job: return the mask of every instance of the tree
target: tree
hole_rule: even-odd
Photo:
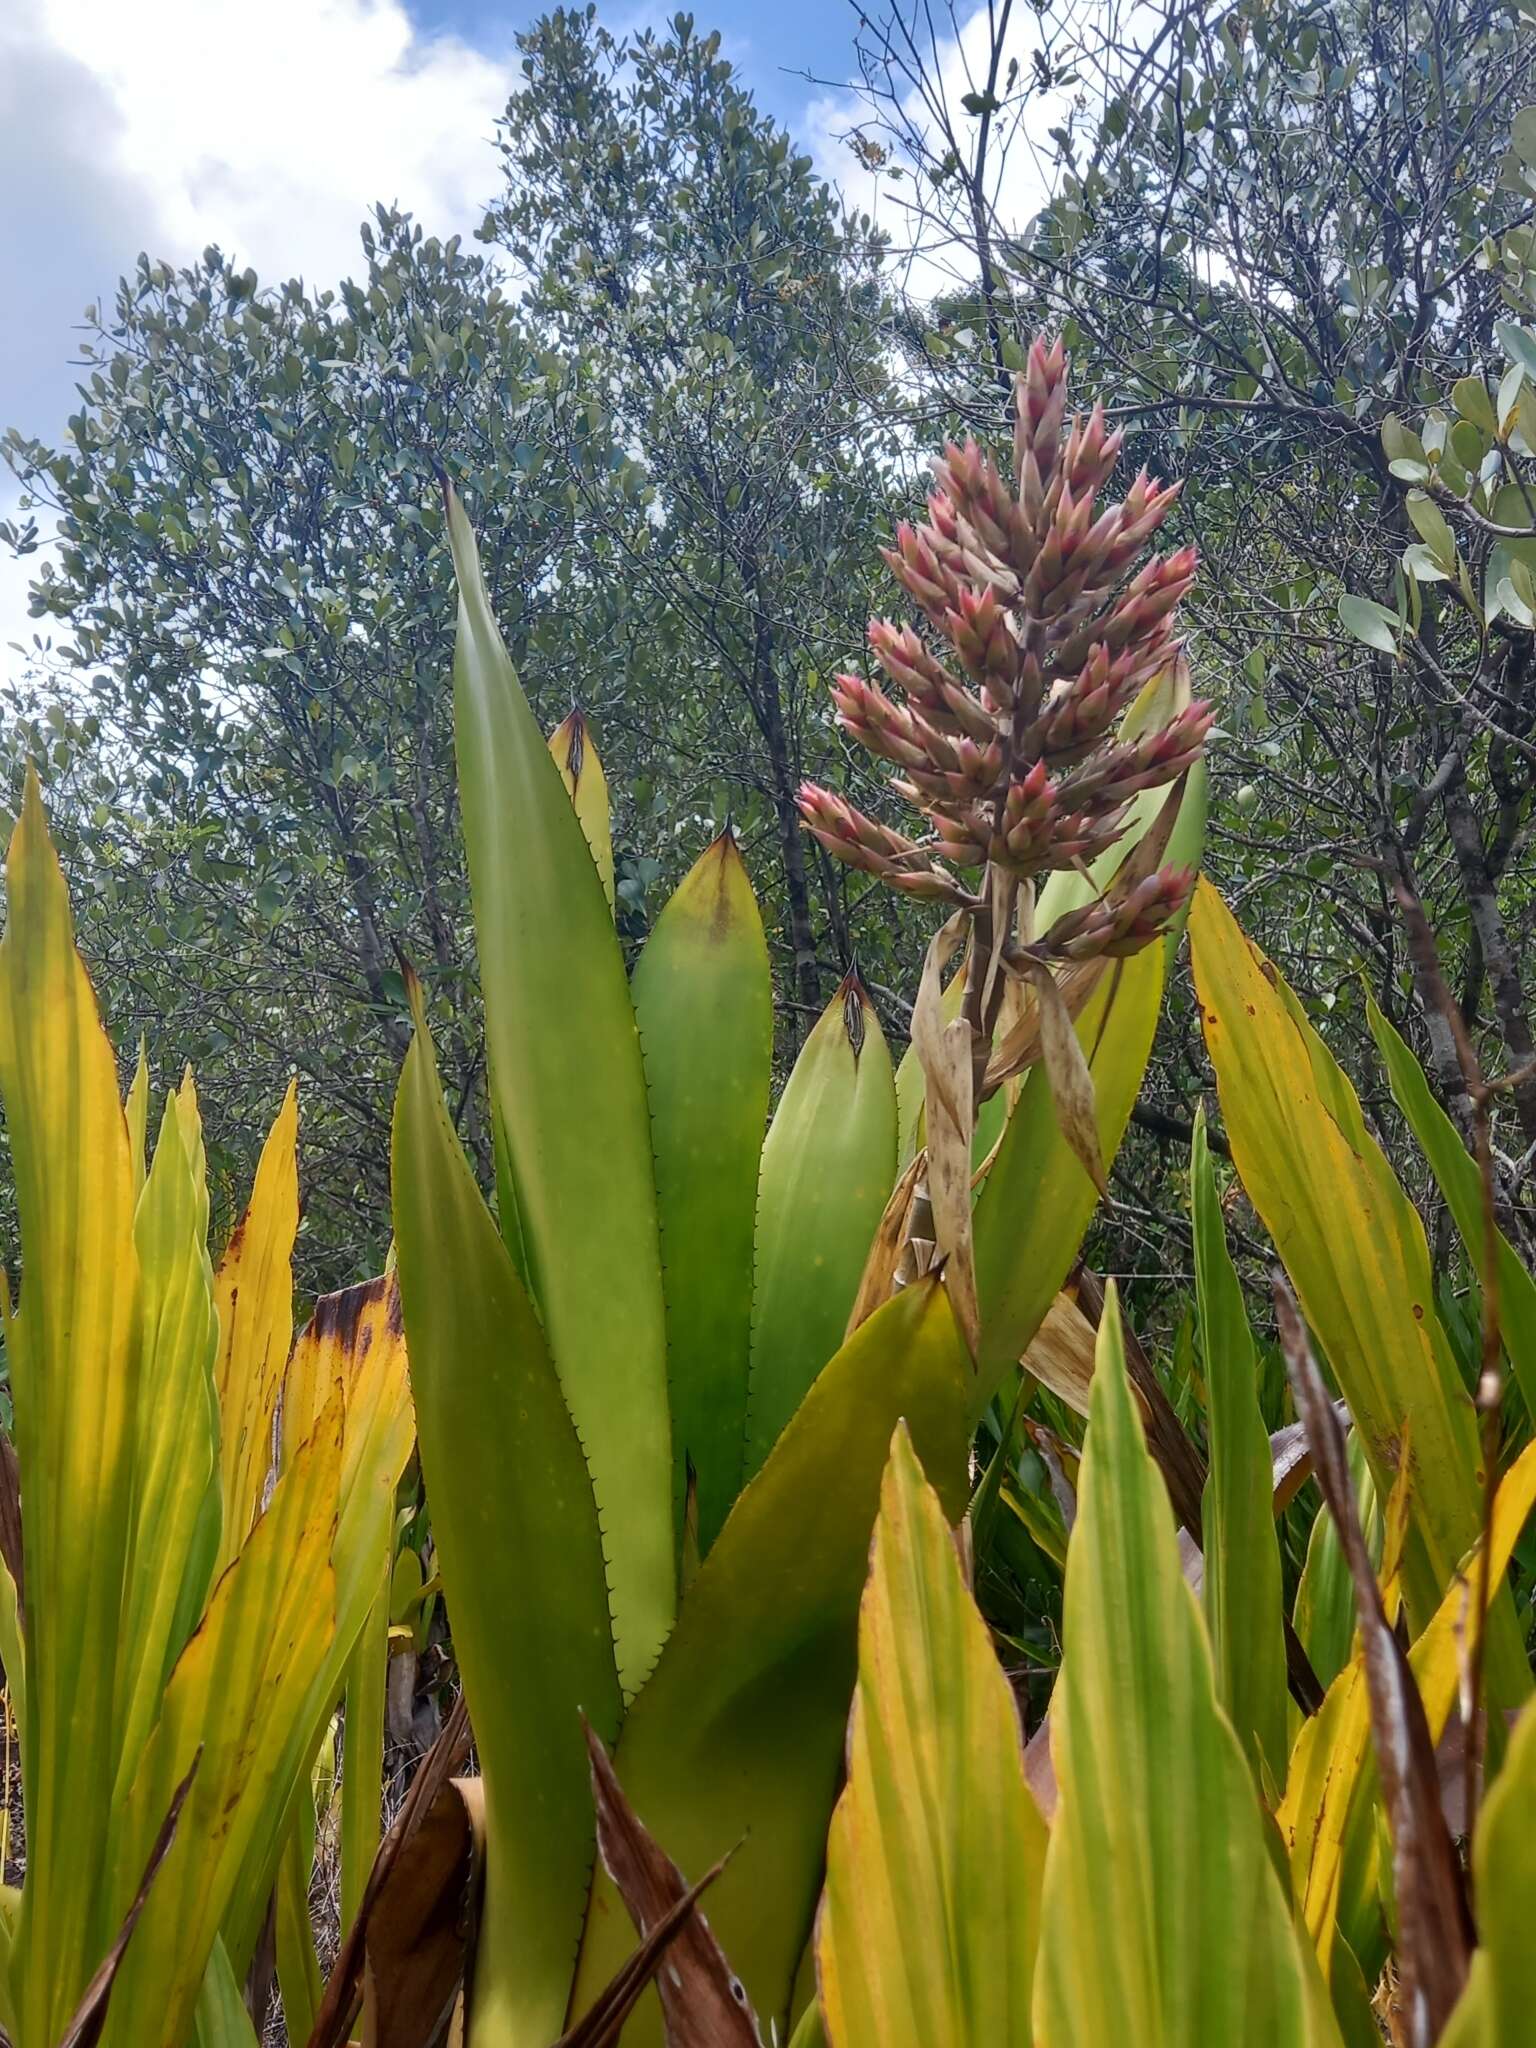
[[[499,139],[506,182],[482,229],[528,277],[527,316],[570,367],[553,406],[558,454],[576,501],[580,581],[600,638],[623,646],[590,699],[601,724],[638,750],[670,752],[668,803],[675,829],[697,835],[697,813],[719,826],[725,809],[771,854],[770,925],[795,1015],[812,1016],[855,952],[878,970],[902,926],[885,905],[848,879],[802,832],[795,800],[801,778],[840,754],[844,780],[862,773],[833,736],[826,685],[832,667],[858,657],[894,485],[899,491],[906,454],[883,352],[891,314],[881,278],[882,249],[865,219],[848,217],[783,131],[759,111],[709,37],[680,15],[666,34],[616,39],[589,9],[554,13],[523,38],[525,84],[511,99]],[[594,435],[617,451],[607,473],[585,454]]]
[[[304,1080],[309,1225],[332,1281],[375,1264],[387,1241],[387,1110],[407,1032],[397,950],[417,962],[446,1018],[440,1041],[456,1113],[489,1168],[448,718],[453,606],[434,469],[448,451],[476,492],[508,632],[521,648],[558,602],[570,507],[541,488],[538,444],[549,382],[488,262],[382,208],[363,232],[364,276],[331,293],[292,282],[268,292],[214,249],[180,273],[144,258],[89,334],[80,408],[59,451],[10,437],[6,451],[31,497],[59,517],[62,553],[34,585],[33,611],[69,634],[13,745],[41,749],[58,782],[85,943],[120,1038],[146,1031],[159,1057],[213,1069],[211,1095],[228,1109],[230,1157],[248,1161],[292,1062]]]
[[[1213,860],[1248,921],[1314,998],[1360,1075],[1373,1074],[1358,977],[1427,1051],[1442,1096],[1456,1108],[1462,1085],[1448,1026],[1405,944],[1394,890],[1422,895],[1468,1013],[1484,1027],[1493,1066],[1519,1075],[1502,1113],[1516,1154],[1536,1143],[1531,996],[1518,963],[1532,891],[1526,850],[1536,763],[1529,630],[1510,614],[1481,618],[1412,568],[1426,546],[1409,497],[1418,486],[1381,438],[1391,422],[1450,435],[1442,398],[1474,379],[1491,395],[1501,369],[1496,327],[1530,297],[1532,187],[1509,143],[1536,71],[1536,35],[1496,0],[1330,0],[1327,6],[1248,0],[1222,11],[1174,1],[1091,20],[1050,10],[1044,69],[1073,89],[1052,102],[1054,166],[1046,203],[1033,222],[991,211],[988,231],[1017,308],[1050,315],[1129,429],[1128,455],[1184,482],[1183,532],[1202,547],[1202,574],[1192,603],[1196,672],[1221,709]],[[973,182],[979,139],[949,167],[933,122],[902,130],[900,68],[866,64],[868,137],[934,178]],[[1189,1032],[1165,1037],[1161,1113],[1173,1131],[1205,1064]],[[924,48],[928,0],[903,0],[862,38],[877,54]],[[1006,128],[1039,81],[1020,71],[991,119]],[[987,68],[1001,73],[1007,13],[996,11]],[[965,367],[987,371],[991,349],[978,331]],[[1384,600],[1395,629],[1354,630]],[[1412,596],[1423,630],[1399,636]],[[1492,534],[1470,556],[1479,575]]]

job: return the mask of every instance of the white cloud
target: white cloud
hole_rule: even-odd
[[[870,117],[877,110],[860,87],[852,83],[844,90],[823,95],[808,106],[802,128],[820,174],[840,188],[850,205],[868,213],[891,237],[894,257],[905,267],[907,285],[922,298],[971,287],[975,269],[935,218],[924,219],[911,203],[919,189],[930,212],[934,203],[925,182],[916,188],[905,156],[894,151],[889,162],[906,173],[897,181],[858,157],[847,142],[851,130],[860,129],[875,143],[890,143]],[[1007,229],[1020,229],[1042,206],[1049,195],[1054,149],[1047,136],[1067,112],[1071,92],[1053,88],[1018,101],[1018,86],[995,125],[988,188],[995,218]],[[964,141],[974,132],[975,119],[962,108],[962,97],[985,87],[989,52],[990,12],[984,0],[961,23],[958,34],[938,43],[936,68],[928,51],[926,68],[937,81],[937,98],[954,133]],[[1032,78],[1034,53],[1043,48],[1041,21],[1033,8],[1014,8],[1003,54],[1003,77],[1010,59],[1017,61],[1019,82]],[[941,156],[944,148],[937,109],[914,88],[901,95],[899,114]]]
[[[271,282],[301,273],[312,283],[331,283],[358,267],[357,225],[375,200],[397,201],[436,233],[471,232],[497,179],[487,142],[516,76],[515,50],[481,51],[452,36],[421,36],[400,0],[26,0],[0,0],[0,172],[8,198],[0,218],[0,423],[56,438],[72,405],[71,330],[89,299],[106,301],[140,250],[180,263],[213,241]],[[32,636],[24,605],[26,567],[0,558],[0,672],[16,662],[6,643]],[[14,512],[15,490],[0,471],[0,518]]]

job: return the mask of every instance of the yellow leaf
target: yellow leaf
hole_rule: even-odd
[[[236,1561],[217,1583],[205,1618],[183,1652],[166,1689],[161,1713],[115,1826],[108,1868],[122,1899],[109,1898],[105,1924],[120,1918],[175,1787],[203,1751],[174,1841],[162,1864],[114,1985],[102,2048],[140,2048],[144,2042],[184,2040],[208,1959],[243,1869],[253,1862],[275,1871],[289,1796],[313,1755],[312,1691],[334,1636],[335,1578],[329,1562],[342,1457],[342,1404],[338,1395],[327,1403],[310,1438],[279,1482]]]
[[[134,1176],[114,1057],[74,942],[66,886],[48,835],[36,778],[31,773],[7,863],[9,917],[0,955],[0,1071],[20,1221],[24,1287],[8,1343],[17,1448],[26,1506],[27,1698],[25,1756],[29,1850],[12,1981],[21,2043],[51,2044],[62,2031],[99,1957],[92,1934],[99,1863],[96,1818],[110,1803],[121,1741],[115,1706],[124,1564],[129,1550],[140,1349],[139,1269],[133,1241]]]
[[[1244,1187],[1275,1242],[1304,1312],[1347,1401],[1381,1498],[1390,1492],[1410,1422],[1415,1458],[1414,1512],[1404,1559],[1404,1592],[1411,1621],[1423,1628],[1481,1525],[1480,1451],[1474,1411],[1435,1311],[1433,1279],[1422,1222],[1365,1123],[1353,1089],[1275,972],[1245,936],[1213,887],[1199,883],[1190,920],[1194,977],[1233,1157]],[[1496,1694],[1511,1704],[1530,1690],[1510,1601],[1503,1600],[1490,1633],[1489,1668]]]
[[[615,902],[615,868],[611,837],[609,792],[601,761],[584,714],[575,708],[550,736],[549,745],[589,846],[611,910]]]
[[[1063,1666],[1051,1707],[1059,1800],[1046,1859],[1035,2025],[1048,2048],[1234,2048],[1294,2048],[1338,2040],[1329,2014],[1312,1992],[1305,1957],[1264,1838],[1264,1824],[1243,1748],[1217,1701],[1213,1661],[1198,1605],[1183,1577],[1170,1502],[1149,1452],[1125,1368],[1117,1302],[1111,1291],[1102,1317],[1065,1593]]]
[[[833,1816],[816,1948],[824,2024],[831,2048],[972,2048],[1024,2048],[1028,2042],[1046,1828],[1025,1781],[1018,1711],[984,1623],[965,1584],[951,1531],[902,1423],[893,1440],[860,1615],[859,1674],[849,1738],[848,1782]]]
[[[1536,1955],[1530,1932],[1536,1913],[1536,1832],[1530,1821],[1536,1806],[1536,1713],[1527,1708],[1517,1724],[1502,1772],[1491,1790],[1477,1826],[1473,1859],[1479,1938],[1468,1983],[1442,2038],[1439,2048],[1536,2048]]]
[[[258,1163],[250,1204],[231,1238],[217,1272],[214,1292],[221,1331],[215,1376],[221,1417],[221,1477],[224,1517],[219,1569],[239,1552],[259,1508],[272,1460],[272,1426],[292,1338],[292,1254],[298,1222],[296,1085],[291,1083]]]

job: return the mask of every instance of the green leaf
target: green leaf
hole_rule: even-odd
[[[706,851],[661,912],[635,971],[633,992],[650,1094],[669,1344],[675,1503],[681,1511],[688,1463],[696,1472],[699,1544],[708,1551],[741,1485],[746,1428],[758,1176],[768,1109],[773,1031],[771,974],[759,909],[733,836],[727,831]]]
[[[1454,573],[1457,559],[1457,548],[1452,530],[1440,509],[1428,495],[1420,490],[1407,493],[1406,508],[1410,520],[1436,562],[1448,575]]]
[[[1099,1198],[1092,1182],[1060,1131],[1043,1066],[1031,1067],[975,1209],[975,1262],[981,1313],[981,1341],[972,1407],[977,1416],[1031,1341],[1070,1271]],[[1076,1021],[1093,1079],[1100,1151],[1107,1166],[1114,1159],[1140,1088],[1160,1012],[1166,953],[1156,944],[1111,967]]]
[[[115,1677],[127,1652],[120,1625],[125,1562],[130,1556],[142,1331],[139,1266],[133,1240],[134,1178],[114,1059],[74,937],[66,885],[48,834],[35,772],[30,771],[7,862],[8,921],[0,951],[0,1079],[13,1166],[24,1272],[20,1313],[7,1320],[7,1347],[26,1520],[26,1785],[29,1853],[10,1982],[24,2048],[57,2040],[114,1933],[97,1918],[103,1817],[110,1808],[121,1752]]]
[[[746,1487],[692,1586],[654,1676],[631,1708],[614,1761],[630,1801],[691,1881],[728,1850],[737,1851],[709,1895],[709,1921],[763,2021],[785,2039],[791,1992],[817,1897],[856,1667],[856,1620],[890,1436],[902,1417],[951,1519],[963,1512],[966,1494],[965,1402],[971,1367],[941,1283],[925,1279],[905,1289],[859,1327],[819,1376],[756,1479]],[[572,2011],[581,2014],[628,1955],[633,1933],[609,1879],[598,1877]],[[661,2048],[660,2008],[649,1993],[625,2033],[626,2048]]]
[[[1482,432],[1491,436],[1497,434],[1497,421],[1491,397],[1482,377],[1470,376],[1458,380],[1452,389],[1452,402],[1459,415]]]
[[[1349,595],[1339,597],[1337,609],[1340,622],[1348,633],[1363,644],[1384,653],[1395,656],[1398,650],[1397,636],[1398,622],[1396,615],[1372,600]]]
[[[1424,1627],[1482,1522],[1477,1420],[1434,1308],[1433,1276],[1422,1222],[1364,1121],[1355,1092],[1272,967],[1245,937],[1213,887],[1199,884],[1190,922],[1195,983],[1234,1161],[1248,1196],[1268,1230],[1355,1420],[1380,1498],[1390,1496],[1404,1430],[1411,1427],[1417,1485],[1404,1562],[1404,1589],[1412,1623]],[[1530,1689],[1507,1597],[1496,1611],[1489,1658],[1497,1689],[1514,1702]]]
[[[1474,1840],[1473,1860],[1479,1939],[1468,1982],[1442,2037],[1440,2048],[1527,2048],[1536,2034],[1536,1955],[1529,1936],[1536,1909],[1536,1832],[1529,1823],[1536,1806],[1536,1714],[1529,1708],[1520,1716],[1503,1769],[1484,1804]]]
[[[1418,1060],[1369,994],[1366,1009],[1373,1037],[1385,1063],[1393,1095],[1426,1158],[1476,1272],[1481,1272],[1484,1255],[1484,1225],[1481,1177],[1454,1124],[1435,1099]],[[1536,1280],[1500,1231],[1495,1245],[1501,1330],[1505,1349],[1529,1413],[1536,1417]]]
[[[578,1708],[610,1742],[621,1716],[597,1519],[586,1463],[539,1325],[446,1116],[426,1029],[419,1023],[402,1075],[394,1117],[393,1189],[400,1275],[422,1459],[458,1659],[474,1719],[489,1816],[486,1896],[475,1988],[477,2030],[508,2048],[546,2048],[563,2028],[571,1960],[581,1927],[593,1850],[593,1816]]]
[[[851,976],[839,987],[803,1046],[775,1114],[762,1152],[756,1235],[755,1281],[745,1467],[748,1478],[757,1471],[827,1360],[839,1349],[873,1235],[894,1184],[897,1110],[890,1057],[877,1015],[861,984]]]
[[[195,1618],[200,1617],[214,1563],[219,1425],[212,1375],[218,1335],[206,1238],[208,1212],[195,1096],[189,1076],[180,1096],[168,1098],[154,1157],[135,1215],[135,1235],[143,1281],[143,1378],[139,1402],[135,1523],[145,1562],[125,1582],[124,1659],[119,1675],[123,1746],[118,1792],[124,1794],[160,1704],[162,1688]]]
[[[968,2043],[1028,2044],[1046,1828],[1025,1781],[1018,1707],[962,1573],[953,1535],[902,1425],[893,1440],[859,1625],[859,1675],[849,1736],[848,1781],[833,1817],[816,1947],[822,2009],[830,2048],[883,2048],[906,2038],[945,2048]]]
[[[180,2041],[188,2029],[211,1951],[249,1864],[277,1865],[290,1791],[312,1755],[311,1692],[335,1632],[335,1576],[329,1561],[342,1459],[343,1397],[335,1392],[234,1562],[216,1583],[206,1615],[179,1658],[127,1796],[113,1811],[105,1903],[107,1924],[120,1924],[176,1788],[201,1754],[179,1825],[116,1977],[103,2040],[104,2048],[125,2048],[149,2039]]]
[[[1495,323],[1495,336],[1505,354],[1513,364],[1517,364],[1527,377],[1536,382],[1536,333],[1511,321],[1504,320]]]
[[[484,585],[473,535],[457,500],[449,496],[448,521],[460,596],[454,691],[456,745],[485,1009],[491,1088],[507,1139],[530,1277],[557,1371],[585,1450],[607,1543],[619,1674],[627,1692],[643,1680],[672,1624],[676,1597],[664,1314],[649,1117],[641,1055],[619,943],[587,841],[507,654]]]
[[[1046,1860],[1036,2021],[1053,2048],[1101,2048],[1114,2041],[1146,2048],[1292,2048],[1333,2038],[1326,2013],[1317,2013],[1290,1913],[1265,1841],[1260,1807],[1244,1752],[1217,1699],[1210,1651],[1197,1604],[1183,1578],[1167,1492],[1152,1460],[1125,1371],[1118,1304],[1111,1288],[1102,1317],[1065,1592],[1063,1662],[1052,1704],[1053,1752],[1060,1797]]]
[[[1258,1401],[1258,1361],[1239,1280],[1227,1247],[1202,1106],[1197,1111],[1191,1163],[1196,1291],[1208,1402],[1209,1472],[1203,1503],[1205,1612],[1215,1661],[1218,1696],[1239,1737],[1260,1787],[1266,1770],[1273,1785],[1284,1785],[1288,1755],[1286,1675],[1280,1555],[1275,1526],[1270,1442]]]

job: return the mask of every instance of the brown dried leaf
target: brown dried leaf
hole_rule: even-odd
[[[1102,1195],[1108,1191],[1097,1126],[1094,1085],[1088,1062],[1075,1030],[1072,1017],[1062,991],[1049,968],[1039,964],[1031,969],[1031,979],[1036,991],[1043,1060],[1061,1133]]]
[[[167,1814],[154,1841],[141,1881],[113,1944],[91,1978],[60,2040],[57,2048],[94,2048],[105,2025],[112,1987],[132,1935],[148,1899],[153,1880],[171,1846],[181,1811],[204,1753],[200,1744],[187,1772],[174,1791]]]
[[[1283,1275],[1275,1275],[1274,1292],[1279,1333],[1299,1411],[1311,1442],[1315,1475],[1336,1525],[1354,1584],[1379,1774],[1394,1844],[1394,1876],[1399,1925],[1400,2008],[1406,2027],[1406,2048],[1432,2048],[1459,1997],[1470,1967],[1474,1936],[1463,1874],[1444,1818],[1436,1760],[1423,1705],[1406,1656],[1389,1622],[1360,1524],[1347,1464],[1344,1433],[1312,1355],[1300,1313]]]
[[[850,1335],[891,1297],[906,1242],[915,1198],[927,1170],[926,1153],[920,1149],[905,1169],[891,1195],[874,1236],[844,1336]]]
[[[414,1829],[407,1853],[400,1857],[372,1903],[364,1947],[363,2048],[434,2048],[446,2040],[472,1955],[484,1842],[483,1781],[457,1778],[442,1786]]]
[[[1023,1368],[1081,1416],[1087,1417],[1096,1342],[1095,1329],[1071,1295],[1058,1293],[1022,1359]]]
[[[665,2020],[667,2048],[761,2048],[761,2036],[744,1987],[733,1971],[702,1913],[693,1909],[677,1925],[656,1980]],[[585,1728],[597,1818],[597,1844],[604,1863],[619,1890],[640,1935],[647,1940],[690,1893],[681,1873],[650,1835],[630,1805],[599,1737],[588,1724]]]
[[[989,1097],[1001,1084],[1026,1071],[1041,1058],[1041,1038],[1039,1004],[1030,1000],[998,1040],[988,1065],[983,1094]],[[1107,971],[1118,963],[1102,958],[1069,963],[1056,984],[1070,1017],[1074,1019],[1080,1014]]]
[[[974,1125],[972,1040],[970,1027],[963,1016],[945,1023],[942,1010],[943,972],[964,939],[968,922],[959,912],[936,933],[928,948],[912,1017],[912,1043],[924,1072],[927,1185],[939,1253],[945,1261],[944,1281],[961,1328],[973,1353],[980,1338],[972,1237],[971,1148]]]
[[[363,1990],[372,1926],[381,1901],[395,1879],[397,1867],[412,1860],[416,1838],[468,1755],[471,1737],[467,1708],[461,1695],[413,1779],[399,1815],[377,1852],[354,1922],[346,1932],[327,1984],[306,2048],[344,2048]],[[402,1879],[409,1891],[412,1882],[408,1873]]]

